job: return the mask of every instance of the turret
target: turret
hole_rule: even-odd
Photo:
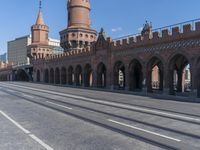
[[[38,14],[36,22],[31,28],[32,34],[32,43],[35,43],[48,44],[48,39],[49,27],[46,25],[45,25],[42,13],[41,5],[41,1],[40,0],[40,5]]]
[[[92,29],[91,30],[90,15],[90,1],[88,0],[68,0],[68,6],[67,4],[68,12],[68,24],[67,29],[64,30],[60,32],[60,35],[61,45],[65,51],[67,51],[75,49],[89,49],[92,42],[96,41],[96,31]]]
[[[79,27],[90,28],[90,17],[89,19],[90,11],[90,4],[89,0],[69,0],[68,3],[68,27]]]
[[[31,60],[31,63],[33,58],[35,59],[42,58],[52,55],[52,47],[49,46],[49,39],[48,35],[49,31],[49,27],[46,25],[45,25],[42,13],[41,0],[40,1],[40,3],[39,10],[36,22],[31,28],[32,36],[32,43],[27,48],[27,52],[28,56]]]
[[[142,29],[141,34],[144,38],[144,36],[149,36],[147,37],[151,39],[153,36],[152,27],[152,25],[151,21],[149,25],[148,21],[147,20],[143,27],[143,31]]]

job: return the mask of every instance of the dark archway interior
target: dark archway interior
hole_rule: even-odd
[[[102,63],[100,63],[97,68],[97,87],[101,88],[105,88],[106,86],[106,66]]]
[[[71,65],[68,69],[68,83],[69,85],[73,85],[74,83],[74,74],[73,67]]]
[[[6,74],[5,75],[1,75],[0,77],[0,81],[8,81],[8,78]]]
[[[47,69],[45,69],[44,79],[45,83],[49,83],[49,70]]]
[[[54,84],[54,70],[52,69],[50,69],[50,83],[53,84]]]
[[[82,86],[83,81],[82,80],[82,69],[80,65],[79,64],[76,68],[75,73],[75,81],[77,86]]]
[[[132,91],[137,90],[141,90],[142,88],[143,75],[142,70],[142,66],[139,61],[135,60],[133,60],[130,65],[129,68],[129,72],[130,86],[130,90]]]
[[[56,84],[60,84],[60,69],[58,68],[56,68],[55,73],[55,82]]]
[[[196,84],[197,88],[197,97],[200,98],[200,61],[197,66],[198,66],[197,69],[198,67],[196,76],[195,78],[197,79],[197,86]]]
[[[63,85],[67,84],[67,75],[66,68],[64,67],[62,67],[61,72],[61,84],[63,84]]]
[[[20,68],[17,72],[17,73],[16,77],[17,81],[29,81],[29,77],[25,70],[21,69]]]
[[[41,81],[40,76],[40,70],[37,70],[37,82],[40,82]]]

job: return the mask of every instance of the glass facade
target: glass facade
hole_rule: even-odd
[[[7,53],[3,53],[5,54],[0,55],[0,62],[4,62],[4,64],[7,60]]]

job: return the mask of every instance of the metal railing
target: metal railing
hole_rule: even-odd
[[[179,27],[180,31],[181,32],[182,32],[183,26],[189,24],[191,25],[191,29],[194,30],[195,30],[195,24],[196,22],[200,22],[200,18],[196,19],[183,22],[170,25],[159,28],[153,29],[152,32],[157,32],[161,34],[159,35],[162,35],[162,31],[166,29],[168,29],[169,33],[172,33],[172,28],[177,27]],[[125,36],[119,37],[112,40],[114,41],[118,41],[124,39],[128,39],[132,37],[135,37],[141,35],[141,33],[135,33],[137,34],[132,34]]]

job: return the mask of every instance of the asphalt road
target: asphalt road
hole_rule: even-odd
[[[38,84],[17,82],[0,82],[0,150],[156,150],[169,149],[192,150],[200,150],[200,103],[179,102],[177,101],[156,99],[151,97],[146,97],[123,94],[72,88]]]

